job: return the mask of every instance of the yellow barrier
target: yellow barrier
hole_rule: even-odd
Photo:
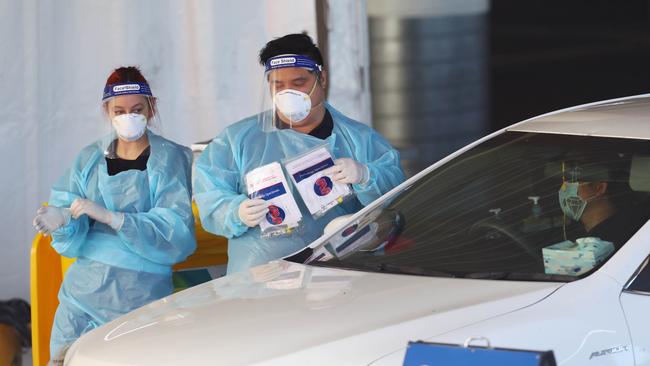
[[[58,293],[62,280],[69,266],[73,263],[74,259],[60,256],[50,245],[51,241],[50,237],[37,234],[33,241],[30,256],[30,280],[32,332],[32,344],[33,366],[45,366],[49,360],[49,341],[55,312],[58,305]],[[197,268],[219,265],[227,263],[227,238],[206,232],[202,227],[198,217],[198,212],[195,204],[193,204],[197,245],[196,251],[183,262],[173,266],[174,270]]]

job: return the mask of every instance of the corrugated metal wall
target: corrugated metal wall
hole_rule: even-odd
[[[373,126],[391,141],[401,152],[403,166],[408,175],[412,175],[462,146],[487,132],[488,116],[488,76],[486,68],[488,48],[487,12],[460,14],[454,12],[439,14],[433,8],[430,15],[413,15],[396,16],[386,9],[386,15],[371,13],[369,19],[371,88],[373,112]]]

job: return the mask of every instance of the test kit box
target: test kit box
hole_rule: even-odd
[[[326,214],[329,210],[342,203],[344,199],[353,193],[349,185],[335,182],[331,177],[325,175],[324,171],[334,165],[333,157],[325,146],[320,146],[300,155],[284,161],[284,165],[304,203],[313,217],[317,218]]]
[[[577,239],[575,243],[569,240],[554,244],[542,249],[545,271],[545,273],[549,274],[568,275],[577,276],[587,272],[595,267],[608,257],[614,250],[613,243],[596,238],[590,237]]]
[[[301,212],[288,187],[289,187],[280,164],[276,162],[254,169],[246,174],[246,183],[250,198],[255,199],[262,199],[266,201],[268,205],[268,211],[260,223],[260,227],[263,238],[290,234],[294,228],[298,227],[302,218]]]

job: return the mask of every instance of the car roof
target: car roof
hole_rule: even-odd
[[[550,133],[561,134],[639,139],[650,139],[650,94],[622,98],[581,105],[549,113],[529,119],[505,129],[508,131]]]

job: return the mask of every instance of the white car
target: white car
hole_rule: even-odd
[[[294,256],[202,284],[149,304],[84,335],[70,348],[65,365],[402,365],[409,340],[461,344],[473,337],[485,337],[492,347],[552,351],[558,365],[650,365],[650,226],[647,222],[650,212],[650,94],[574,107],[533,118],[494,133],[454,153],[408,180]],[[562,182],[579,183],[587,205],[581,209],[580,200],[568,200],[568,209],[581,219],[573,222],[561,208],[558,196]]]

